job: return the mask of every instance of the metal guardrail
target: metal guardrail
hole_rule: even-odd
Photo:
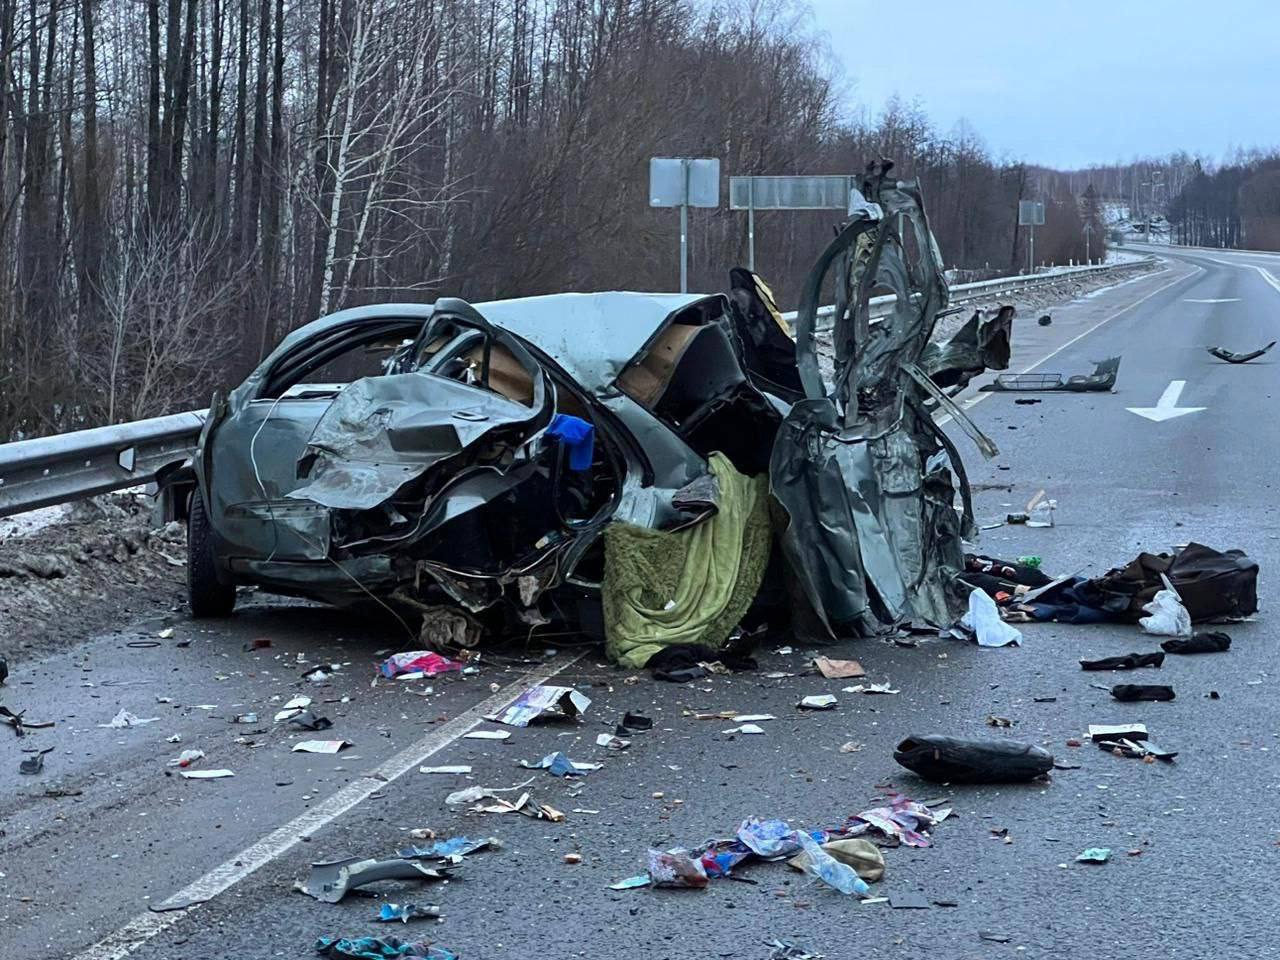
[[[0,517],[153,482],[158,469],[192,454],[207,411],[201,410],[0,445]]]
[[[152,482],[158,469],[192,454],[207,411],[202,410],[0,445],[0,517]],[[1152,261],[1148,259],[1125,263],[1062,269],[1055,272],[1003,278],[951,286],[953,304],[1058,281],[1077,275],[1110,272]],[[873,318],[887,315],[896,297],[886,296],[871,300]],[[821,319],[831,318],[835,307],[824,307],[818,312]],[[783,314],[784,319],[794,324],[796,312]]]
[[[1154,262],[1155,258],[1150,256],[1142,259],[1110,264],[1061,268],[1049,272],[998,278],[965,284],[952,285],[950,301],[953,305],[973,300],[1047,284],[1084,274],[1091,275],[1104,274]],[[873,319],[888,315],[897,297],[893,295],[870,298],[869,303]],[[820,321],[833,318],[834,306],[819,307],[817,316]],[[798,311],[782,313],[782,319],[794,327]]]

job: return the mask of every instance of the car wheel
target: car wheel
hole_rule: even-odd
[[[189,604],[192,616],[196,618],[214,618],[230,616],[237,600],[235,586],[219,582],[214,561],[212,531],[201,493],[197,490],[193,492],[188,518],[187,541],[187,576]]]

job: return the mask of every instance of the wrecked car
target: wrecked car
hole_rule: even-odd
[[[733,270],[728,294],[566,293],[474,304],[457,299],[357,307],[319,319],[291,333],[229,396],[215,397],[188,472],[170,481],[190,483],[188,576],[191,610],[198,617],[230,614],[238,584],[340,604],[373,599],[403,611],[453,611],[471,626],[450,635],[478,639],[480,628],[559,622],[608,641],[613,659],[639,666],[656,650],[676,643],[720,645],[764,594],[779,608],[803,607],[810,623],[827,634],[867,634],[907,620],[949,623],[964,607],[953,581],[963,566],[960,536],[972,524],[968,486],[956,448],[931,415],[941,408],[991,451],[995,450],[946,395],[983,370],[1007,366],[1010,308],[988,320],[976,315],[949,343],[931,343],[934,323],[948,302],[941,262],[914,184],[892,180],[886,163],[870,170],[852,214],[807,281],[794,340],[766,285],[748,270]],[[834,377],[820,373],[815,313],[832,269],[836,293]],[[892,315],[870,321],[869,298],[888,292],[898,295]]]

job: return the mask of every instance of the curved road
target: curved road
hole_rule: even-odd
[[[1236,641],[1228,654],[1168,659],[1162,671],[1116,677],[1079,671],[1077,659],[1158,648],[1134,627],[1030,625],[1021,648],[992,650],[934,640],[910,649],[868,640],[825,652],[860,659],[873,682],[891,681],[901,694],[875,697],[840,692],[850,681],[764,674],[802,672],[804,653],[762,655],[760,672],[682,686],[626,681],[594,651],[542,644],[489,656],[478,677],[419,684],[369,683],[378,650],[400,642],[382,627],[313,608],[260,599],[216,630],[177,619],[177,636],[190,647],[126,648],[162,623],[85,641],[74,656],[29,666],[8,703],[59,720],[56,730],[3,741],[1,762],[16,766],[19,745],[56,745],[45,778],[24,778],[0,805],[0,913],[6,958],[311,958],[317,935],[425,936],[470,958],[765,958],[764,938],[791,938],[830,958],[1176,958],[1269,956],[1280,833],[1273,813],[1280,775],[1280,664],[1268,621],[1280,559],[1273,460],[1280,441],[1275,353],[1241,367],[1210,358],[1206,344],[1244,352],[1280,335],[1280,257],[1165,250],[1166,268],[1054,310],[1052,326],[1016,321],[1013,370],[1083,373],[1104,356],[1123,356],[1115,393],[1043,395],[1038,405],[1015,405],[1014,395],[969,393],[970,414],[1001,445],[1001,456],[985,464],[958,430],[982,518],[1002,517],[1042,489],[1059,502],[1056,528],[1001,527],[984,533],[981,549],[1000,555],[1040,554],[1048,571],[1100,573],[1138,553],[1192,540],[1247,550],[1262,566],[1259,621],[1227,628]],[[606,884],[643,871],[645,850],[731,835],[746,816],[783,816],[798,825],[828,825],[873,805],[889,784],[922,800],[949,795],[956,815],[936,829],[932,848],[891,850],[876,894],[955,904],[914,910],[844,899],[776,863],[743,871],[750,884],[716,880],[707,891],[609,891]],[[370,922],[379,900],[353,896],[332,906],[290,891],[310,860],[389,853],[424,825],[444,834],[497,835],[505,849],[470,856],[451,883],[404,890],[389,899],[441,903],[447,919],[404,927]],[[1074,765],[1043,786],[941,788],[922,783],[892,762],[893,743],[910,732],[1015,737],[1041,743]],[[458,738],[494,703],[553,670],[594,698],[584,721],[516,730],[506,743]],[[567,813],[561,825],[510,815],[463,815],[442,802],[464,784],[507,788],[532,777],[537,797]],[[1144,721],[1162,746],[1182,751],[1175,765],[1147,764],[1065,745],[1090,723]],[[269,717],[295,693],[308,693],[336,725],[321,735],[284,729]],[[575,784],[515,765],[556,750],[605,766]],[[1179,694],[1174,703],[1118,704],[1092,683],[1169,682]],[[232,780],[181,781],[164,762],[186,746],[207,751],[205,766],[234,768]],[[595,746],[627,709],[653,716],[656,726],[621,754]],[[723,734],[733,724],[684,714],[728,709],[775,714],[762,737]],[[355,744],[333,758],[290,752],[297,739],[335,736]],[[1159,421],[1128,412],[1154,406],[1180,380],[1176,407],[1201,409]],[[100,728],[121,706],[158,722],[126,731]],[[829,691],[841,699],[834,712],[799,713],[797,699]],[[325,685],[307,684],[300,671],[320,661],[343,665]],[[1103,867],[1074,863],[1080,850],[1104,845],[1114,853]],[[174,895],[209,901],[184,912],[149,911]],[[472,776],[418,773],[421,763],[472,765]],[[58,799],[42,795],[51,783],[82,792]],[[1011,731],[987,726],[989,713],[1015,720]],[[228,722],[247,710],[261,714],[256,725]]]

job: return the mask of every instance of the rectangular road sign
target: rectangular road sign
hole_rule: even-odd
[[[715,158],[673,158],[655,157],[650,159],[650,174],[649,201],[651,207],[672,207],[689,206],[711,208],[719,207],[720,183],[719,160]]]

